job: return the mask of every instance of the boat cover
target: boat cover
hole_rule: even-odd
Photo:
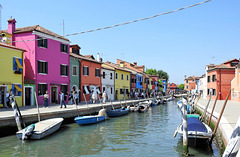
[[[189,117],[188,120],[188,131],[194,131],[203,132],[207,133],[207,128],[205,126],[198,118],[194,117]]]

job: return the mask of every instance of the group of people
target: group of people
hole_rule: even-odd
[[[11,107],[11,104],[10,97],[15,95],[13,93],[11,88],[10,93],[6,92],[3,91],[5,90],[0,91],[1,95],[0,94],[1,98],[1,103],[5,106],[3,107],[7,108]]]

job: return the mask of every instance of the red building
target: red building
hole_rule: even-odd
[[[85,99],[86,97],[86,101],[89,101],[90,99],[90,92],[94,92],[96,96],[100,94],[101,92],[102,87],[101,82],[101,64],[103,63],[94,59],[93,55],[88,55],[84,56],[82,55],[78,55],[79,60],[80,64],[80,73],[81,97],[80,101],[85,101]],[[85,98],[84,97],[85,94]]]
[[[235,59],[233,59],[225,62],[212,68],[207,71],[207,97],[209,100],[210,94],[211,92],[212,94],[212,99],[216,99],[217,92],[218,94],[219,92],[218,100],[221,100],[226,99],[227,94],[230,92],[231,88],[231,82],[235,76],[235,67],[239,62],[239,60]],[[229,100],[231,100],[231,94],[229,97]]]
[[[176,93],[177,92],[179,88],[178,88],[177,84],[173,83],[169,83],[168,86],[168,91],[171,93]],[[194,86],[194,88],[195,88],[195,87]]]

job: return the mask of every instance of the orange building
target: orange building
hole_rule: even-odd
[[[240,64],[236,66],[235,71],[235,76],[231,83],[231,90],[232,88],[231,94],[231,98],[233,99],[230,99],[236,102],[240,102]]]
[[[195,76],[189,76],[187,79],[185,74],[184,88],[185,91],[190,91],[191,90],[190,87],[191,83],[195,82]]]
[[[235,59],[233,59],[225,62],[212,68],[207,71],[207,97],[209,100],[210,94],[211,92],[212,94],[212,99],[216,99],[217,92],[218,94],[219,92],[218,100],[222,100],[226,99],[227,94],[230,92],[231,88],[231,82],[235,76],[235,67],[239,62],[239,60]],[[231,100],[231,94],[229,97],[229,100]]]

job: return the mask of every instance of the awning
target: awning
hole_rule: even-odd
[[[89,94],[89,92],[86,85],[85,84],[84,89],[86,94]]]
[[[23,68],[18,58],[15,58],[15,60],[17,64],[20,69],[24,69]]]
[[[22,92],[22,89],[16,84],[13,86],[20,92]]]

